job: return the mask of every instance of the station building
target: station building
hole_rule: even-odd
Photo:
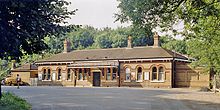
[[[127,47],[121,48],[98,49],[84,50],[76,50],[70,51],[70,44],[66,39],[64,42],[64,51],[49,58],[41,60],[36,62],[38,69],[38,85],[51,85],[74,86],[96,86],[109,87],[113,86],[124,87],[166,87],[170,88],[175,87],[209,87],[209,82],[210,76],[207,74],[203,74],[201,68],[193,68],[189,65],[191,62],[188,57],[179,53],[169,50],[162,48],[159,44],[160,36],[155,32],[154,39],[154,46],[134,47],[132,45],[132,38],[128,37]]]

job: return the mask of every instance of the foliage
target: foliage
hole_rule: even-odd
[[[9,93],[3,93],[2,99],[0,101],[0,106],[1,110],[31,110],[31,105],[28,103],[23,99],[19,98],[20,97],[13,95],[15,94]]]
[[[188,50],[186,41],[184,40],[180,40],[165,36],[162,36],[161,39],[161,45],[164,49],[165,48],[169,50],[173,50],[182,54],[187,54],[188,51],[186,50]]]
[[[44,41],[44,37],[51,36],[55,36],[57,37],[66,32],[75,26],[61,26],[61,23],[65,25],[65,19],[69,18],[69,16],[74,14],[76,10],[72,11],[68,11],[66,6],[70,4],[63,0],[4,0],[0,2],[0,54],[0,58],[11,59],[18,59],[24,54],[28,54],[39,53],[43,50],[47,48],[47,46]]]
[[[219,40],[220,14],[220,0],[131,0],[117,0],[120,2],[118,6],[121,11],[116,15],[117,21],[126,22],[131,22],[134,27],[138,28],[147,29],[144,27],[148,27],[151,30],[159,26],[165,30],[173,30],[174,34],[178,32],[173,28],[173,24],[177,23],[180,21],[184,21],[184,31],[180,33],[184,36],[187,43],[187,48],[183,47],[180,51],[186,50],[183,53],[187,52],[189,54],[193,57],[197,58],[197,62],[193,62],[198,66],[204,66],[208,70],[212,70],[220,75],[220,69],[219,64],[220,66],[219,57],[220,57],[219,50],[219,46],[220,38]],[[171,42],[163,46],[169,48],[174,44],[175,46],[181,45],[186,45],[178,41]]]
[[[9,64],[10,64],[8,61],[4,60],[0,60],[0,81],[4,78],[5,78],[6,75],[10,72],[10,68]]]
[[[193,63],[196,65],[205,66],[208,71],[210,68],[214,69],[215,72],[219,74],[220,72],[220,50],[219,52],[220,46],[220,37],[219,39],[220,33],[219,27],[220,25],[220,19],[216,19],[215,17],[211,16],[205,18],[198,21],[200,22],[194,27],[192,28],[196,29],[200,29],[197,31],[195,31],[195,33],[191,35],[189,39],[188,46],[192,48],[189,49],[189,54],[198,59],[199,59],[198,62]],[[213,20],[214,19],[216,20]]]
[[[83,28],[79,28],[74,31],[73,31],[69,33],[68,33],[66,37],[69,39],[72,44],[72,47],[70,48],[75,49],[84,49],[88,47],[92,46],[92,45],[94,42],[94,38],[97,32],[98,31],[94,28],[90,26],[87,26]]]

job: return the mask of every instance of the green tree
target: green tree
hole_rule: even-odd
[[[173,30],[176,34],[177,30],[173,29],[173,24],[174,24],[180,21],[184,21],[184,31],[180,33],[184,36],[188,46],[188,52],[191,56],[196,58],[198,60],[195,62],[197,65],[204,66],[207,70],[211,70],[219,74],[220,69],[219,64],[220,66],[219,57],[219,41],[220,43],[219,36],[219,29],[220,23],[219,25],[220,17],[220,0],[131,0],[117,0],[120,2],[119,7],[121,11],[116,15],[117,21],[125,22],[129,21],[136,27],[142,28],[145,27],[149,27],[150,30],[158,26],[164,29],[164,31],[169,30]]]
[[[161,46],[164,48],[171,50],[173,50],[179,53],[183,54],[187,54],[187,49],[188,51],[187,44],[187,43],[185,39],[181,40],[175,39],[171,37],[166,36],[162,36],[161,39],[160,43],[161,41]]]
[[[0,80],[1,82],[10,71],[10,69],[8,64],[10,64],[5,60],[1,60],[0,58]],[[1,89],[1,83],[0,85],[0,100],[2,96]]]
[[[24,54],[29,54],[38,53],[43,50],[47,48],[46,43],[42,40],[47,36],[58,36],[64,33],[75,26],[61,26],[61,24],[66,24],[65,20],[70,17],[68,16],[74,14],[76,10],[72,11],[68,11],[66,6],[70,4],[63,0],[4,0],[0,2],[0,54],[0,58],[18,59]]]
[[[75,30],[67,34],[67,38],[70,39],[72,47],[72,49],[84,49],[93,45],[94,41],[94,38],[95,34],[99,31],[94,28],[90,26],[84,26],[86,27],[82,27]]]
[[[110,36],[112,36],[109,34],[112,34],[108,32],[104,32],[104,33],[97,35],[95,39],[95,45],[99,48],[112,48],[112,44],[113,42]]]

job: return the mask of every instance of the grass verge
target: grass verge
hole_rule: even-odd
[[[0,110],[31,110],[31,105],[28,103],[23,99],[19,97],[14,95],[15,94],[10,93],[6,92],[8,93],[4,93],[3,92],[2,97],[0,100]]]

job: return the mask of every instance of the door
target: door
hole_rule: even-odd
[[[100,72],[93,72],[93,86],[100,86]]]

